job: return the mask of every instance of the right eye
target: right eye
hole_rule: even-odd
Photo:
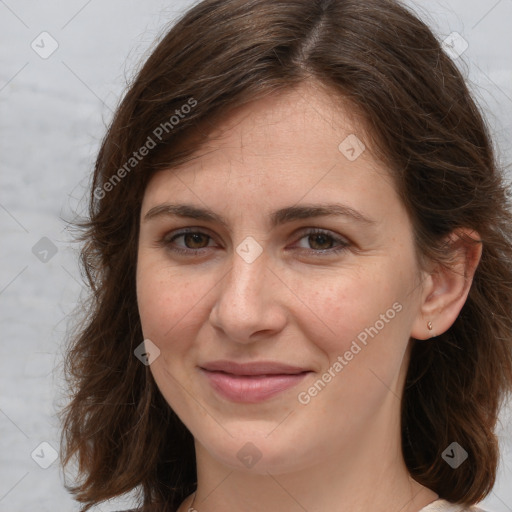
[[[177,233],[173,232],[165,235],[159,243],[168,249],[176,253],[186,255],[194,255],[203,254],[204,250],[210,247],[209,243],[213,240],[212,237],[203,232],[190,229],[182,230]],[[182,245],[177,245],[176,241],[182,239]]]

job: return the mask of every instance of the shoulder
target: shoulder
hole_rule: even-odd
[[[170,509],[166,507],[165,511],[164,510],[161,506],[156,508],[154,507],[156,506],[148,506],[151,508],[147,508],[147,505],[146,507],[119,511],[115,511],[115,512],[171,512]],[[173,510],[172,512],[174,512],[174,508]]]
[[[492,512],[492,511],[479,507],[478,505],[468,506],[450,502],[443,499],[439,499],[422,508],[419,512]]]
[[[477,505],[469,506],[453,503],[447,501],[442,499],[439,499],[422,508],[419,512],[494,512],[487,509],[483,509]],[[143,509],[129,509],[131,510],[117,511],[118,512],[143,512]]]
[[[169,506],[161,505],[147,505],[139,508],[120,510],[114,512],[177,512],[177,509],[170,509]]]

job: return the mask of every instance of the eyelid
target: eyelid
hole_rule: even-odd
[[[320,250],[308,249],[300,248],[300,249],[314,253],[321,254],[334,254],[343,250],[347,249],[354,244],[346,237],[333,232],[327,229],[315,227],[300,228],[302,229],[294,236],[296,237],[298,236],[296,243],[304,238],[308,236],[315,235],[324,235],[331,238],[336,244],[337,241],[338,245],[328,249]]]
[[[215,237],[209,233],[207,228],[199,227],[188,227],[183,229],[174,230],[164,235],[159,241],[159,245],[168,246],[176,239],[188,234],[200,234],[208,237],[211,242],[211,240],[215,241]],[[205,247],[197,249],[182,248],[178,248],[176,252],[187,252],[191,253],[194,252],[196,253],[203,250],[210,248],[210,246]]]

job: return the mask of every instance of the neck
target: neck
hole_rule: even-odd
[[[417,512],[438,498],[437,494],[412,479],[402,458],[398,423],[387,429],[381,427],[387,423],[376,419],[374,425],[358,439],[345,446],[341,456],[337,449],[316,464],[292,473],[273,474],[269,471],[258,473],[237,470],[219,463],[196,440],[196,451],[198,474],[197,492],[183,503],[178,512],[224,512],[228,510],[247,510],[253,512],[268,512],[273,510],[318,512],[328,510],[358,512],[388,512],[392,510],[403,512]]]

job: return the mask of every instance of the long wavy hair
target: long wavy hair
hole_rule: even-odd
[[[401,414],[403,456],[411,476],[446,500],[472,505],[485,497],[494,485],[499,455],[496,428],[499,410],[512,388],[512,218],[503,169],[499,166],[487,125],[461,74],[426,24],[405,6],[393,0],[205,0],[192,7],[165,33],[128,87],[103,140],[93,172],[88,219],[79,224],[82,244],[81,262],[90,290],[83,317],[70,334],[65,364],[71,398],[62,413],[63,424],[61,454],[64,467],[75,460],[79,476],[69,488],[85,510],[103,501],[137,489],[144,509],[173,510],[197,487],[193,437],[162,397],[148,368],[133,355],[143,338],[136,297],[137,245],[141,202],[147,184],[154,172],[186,162],[208,137],[209,131],[233,109],[268,94],[298,86],[303,80],[314,80],[332,92],[332,101],[349,101],[365,120],[379,154],[392,170],[395,185],[412,221],[419,256],[448,266],[449,247],[444,244],[445,236],[460,227],[475,229],[481,236],[483,254],[464,308],[450,329],[432,340],[413,344],[403,396]],[[469,460],[455,470],[442,459],[442,452],[455,440],[468,452]]]

